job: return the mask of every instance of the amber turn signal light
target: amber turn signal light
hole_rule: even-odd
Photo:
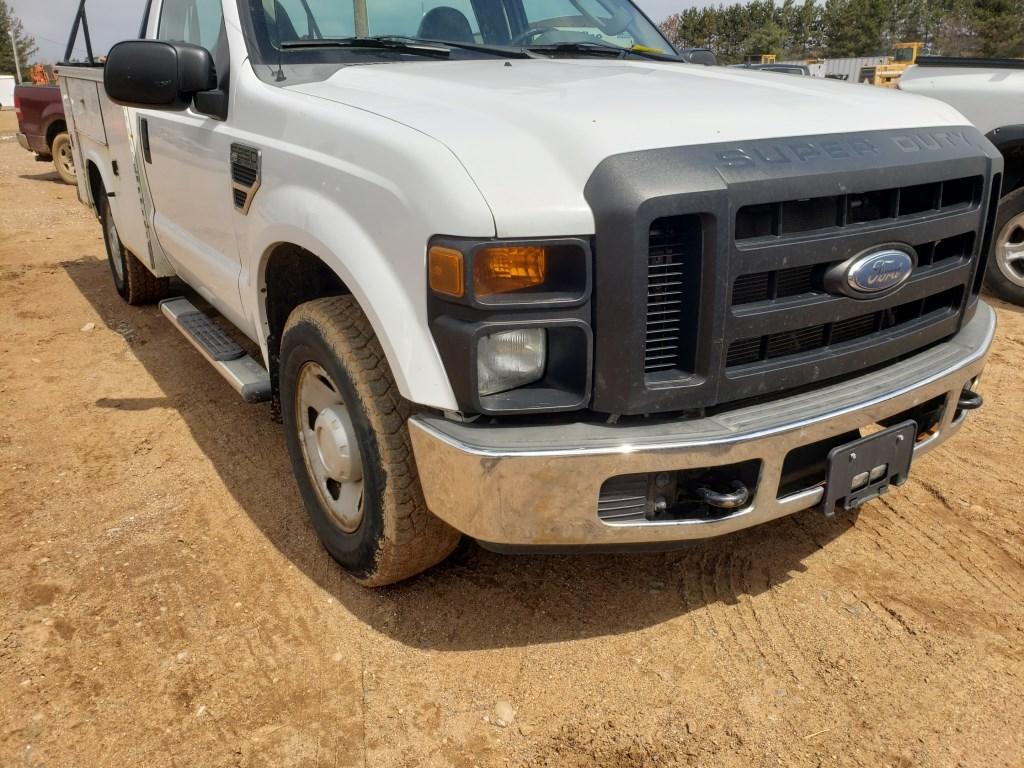
[[[429,286],[433,292],[454,297],[462,297],[464,293],[464,278],[463,257],[462,253],[454,249],[438,246],[434,246],[429,249],[428,256],[428,266]]]
[[[495,246],[482,249],[474,255],[473,266],[474,292],[477,297],[514,292],[544,284],[547,267],[547,255],[545,246]]]

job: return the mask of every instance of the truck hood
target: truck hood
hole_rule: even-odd
[[[343,67],[324,80],[288,86],[292,90],[378,114],[430,135],[450,149],[471,175],[493,212],[497,236],[583,235],[594,232],[593,217],[582,190],[598,163],[611,155],[663,147],[876,130],[969,124],[955,109],[939,102],[886,89],[776,73],[638,60],[551,59],[495,60],[424,62]]]

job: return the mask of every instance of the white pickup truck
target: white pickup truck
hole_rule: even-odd
[[[1024,304],[1024,59],[996,59],[941,57],[919,57],[916,65],[903,74],[897,86],[902,90],[942,100],[956,108],[988,138],[1004,157],[1002,194],[994,232],[993,251],[987,270],[986,283],[993,294],[1018,304]]]
[[[720,535],[806,509],[850,509],[905,481],[912,459],[954,434],[981,400],[975,389],[994,331],[994,312],[978,298],[1003,160],[993,146],[954,109],[930,99],[837,83],[686,63],[630,0],[439,0],[408,4],[371,0],[151,0],[141,39],[118,43],[102,67],[61,67],[82,201],[94,207],[102,224],[116,289],[131,304],[161,300],[162,310],[245,399],[275,403],[306,508],[328,551],[363,584],[380,585],[408,577],[442,560],[463,533],[498,551],[670,546],[683,540]],[[217,311],[211,319],[185,297],[165,298],[175,275]]]

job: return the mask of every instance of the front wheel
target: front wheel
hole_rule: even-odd
[[[51,147],[52,160],[56,171],[64,183],[71,185],[76,185],[76,172],[70,137],[67,132],[60,132],[53,140]]]
[[[993,295],[1016,304],[1024,304],[1024,186],[1008,194],[1001,199],[994,229],[995,235],[986,274],[986,286]]]
[[[316,532],[332,557],[364,586],[381,586],[408,578],[443,560],[457,545],[460,535],[426,508],[406,424],[412,407],[399,393],[382,350],[368,321],[351,296],[321,298],[299,306],[290,314],[282,336],[280,358],[280,394],[286,439],[294,474]]]

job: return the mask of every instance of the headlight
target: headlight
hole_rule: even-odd
[[[445,368],[458,411],[467,416],[480,414],[497,415],[568,411],[585,408],[590,399],[593,344],[591,327],[592,253],[590,237],[565,237],[485,239],[436,235],[427,243],[426,264],[428,321],[434,342]]]
[[[481,249],[475,254],[473,279],[475,296],[482,297],[500,294],[540,289],[546,281],[548,249],[542,246],[492,246]],[[581,275],[585,274],[581,268]]]
[[[478,388],[480,397],[510,390],[537,381],[543,377],[547,352],[546,333],[544,329],[533,328],[499,332],[479,338],[477,352],[477,370]]]
[[[480,241],[451,238],[434,238],[428,247],[427,258],[428,284],[432,294],[449,302],[484,309],[495,307],[508,308],[528,308],[542,305],[577,306],[585,302],[590,292],[590,255],[587,242],[579,238],[566,238],[535,241]]]

